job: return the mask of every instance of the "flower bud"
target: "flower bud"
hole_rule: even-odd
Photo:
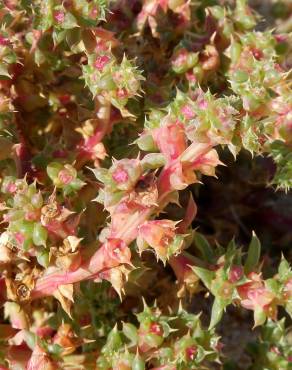
[[[139,160],[135,159],[124,159],[119,161],[118,161],[110,168],[109,172],[116,186],[120,190],[129,190],[134,187],[137,181],[142,173],[142,167]]]
[[[243,270],[242,266],[232,266],[229,272],[229,280],[231,283],[235,283],[241,279],[243,275]]]
[[[94,62],[94,66],[98,71],[102,72],[103,71],[105,66],[110,62],[110,57],[106,55],[102,55],[97,57],[95,63]]]
[[[189,69],[193,67],[197,64],[198,60],[198,54],[196,53],[190,52],[186,50],[188,49],[182,48],[175,51],[172,62],[172,68],[174,72],[180,74],[184,73]]]

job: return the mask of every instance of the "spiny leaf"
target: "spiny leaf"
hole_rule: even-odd
[[[252,239],[249,246],[247,258],[244,266],[244,270],[245,274],[247,274],[251,272],[258,264],[260,256],[261,247],[259,239],[257,237],[253,231]]]

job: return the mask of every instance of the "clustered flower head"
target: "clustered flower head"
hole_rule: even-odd
[[[152,369],[178,369],[201,368],[202,362],[215,361],[218,359],[219,339],[212,330],[204,330],[201,325],[199,315],[192,315],[180,308],[177,315],[163,316],[156,306],[151,308],[144,304],[144,310],[137,315],[138,323],[138,327],[129,323],[124,323],[120,331],[115,327],[110,333],[106,343],[101,352],[102,354],[97,363],[100,368],[107,369],[111,369],[115,366],[118,369],[145,369],[147,365]]]
[[[278,26],[276,13],[270,16],[275,22],[275,28],[261,31],[257,26],[260,16],[243,0],[202,2],[187,0],[36,0],[30,1],[2,0],[0,4],[0,357],[0,369],[52,370],[57,369],[142,370],[170,370],[209,369],[224,362],[224,349],[216,329],[228,306],[232,305],[239,311],[253,311],[254,327],[262,326],[262,335],[249,351],[253,364],[251,369],[289,369],[292,361],[291,344],[283,316],[292,316],[292,272],[287,258],[282,256],[277,272],[273,266],[266,274],[265,261],[260,258],[260,242],[254,233],[247,251],[233,240],[224,248],[215,240],[211,243],[195,228],[199,190],[208,177],[216,178],[225,161],[224,147],[236,158],[243,151],[271,159],[273,165],[267,185],[288,191],[292,183],[292,152],[291,35],[288,15],[284,29]],[[190,301],[204,300],[210,293],[213,298],[211,313],[194,314]],[[275,0],[276,5],[289,9],[289,4]]]

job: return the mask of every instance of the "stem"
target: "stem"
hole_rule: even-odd
[[[59,285],[70,284],[82,281],[83,280],[94,279],[102,271],[116,267],[120,265],[119,261],[109,258],[105,245],[104,243],[93,255],[90,259],[82,263],[78,269],[72,272],[63,272],[60,270],[44,275],[36,281],[35,287],[31,293],[31,298],[40,298],[40,297],[53,294]],[[156,206],[139,211],[135,210],[133,214],[129,217],[123,228],[116,233],[111,233],[111,238],[117,238],[122,240],[128,245],[134,240],[136,239],[140,225],[141,225],[154,214],[162,204],[164,208],[168,203],[167,196],[175,190],[168,186],[161,191],[157,202],[160,206]],[[181,159],[177,158],[166,165],[159,176],[157,185],[158,189],[162,189],[161,182],[165,182],[166,180],[171,174],[169,170],[173,164],[174,164]],[[209,150],[207,145],[203,145],[202,147],[198,146],[198,155],[205,153]],[[171,266],[175,266],[178,256],[171,259]],[[190,148],[194,149],[193,143]],[[179,265],[180,260],[177,261]]]

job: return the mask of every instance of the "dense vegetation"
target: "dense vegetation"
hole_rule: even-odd
[[[241,0],[0,0],[0,7],[0,208],[1,224],[0,247],[0,369],[52,370],[57,369],[142,370],[238,369],[261,370],[292,370],[292,271],[291,266],[292,188],[292,105],[291,82],[292,50],[292,5],[290,1],[252,2]]]

